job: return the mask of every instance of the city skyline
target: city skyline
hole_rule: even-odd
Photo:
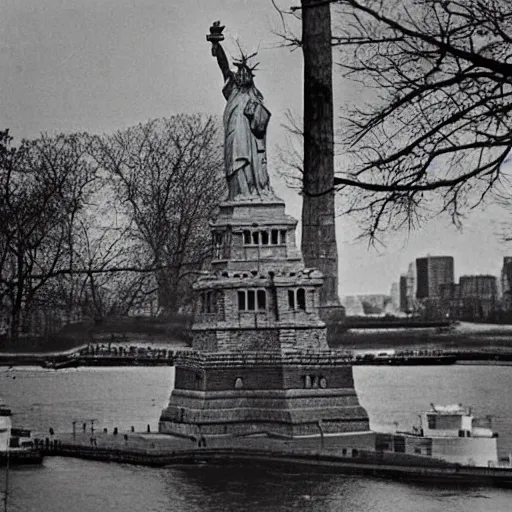
[[[393,297],[395,287],[398,293],[402,294],[402,286],[405,290],[407,279],[412,277],[414,282],[414,298],[428,298],[428,293],[423,297],[418,297],[417,269],[418,261],[433,259],[452,259],[451,279],[447,279],[445,283],[457,284],[472,278],[486,278],[493,277],[498,283],[503,280],[503,274],[505,266],[512,258],[512,256],[504,256],[501,261],[501,266],[498,272],[494,273],[487,272],[475,273],[462,273],[458,274],[453,270],[456,266],[456,260],[451,255],[445,254],[428,254],[418,257],[409,263],[407,271],[401,271],[398,275],[397,280],[391,282],[389,296]],[[420,286],[421,290],[420,295],[425,293],[424,285]],[[498,295],[503,292],[500,289],[500,284],[498,284]],[[410,274],[413,268],[413,275]]]
[[[277,193],[286,201],[288,212],[300,220],[301,199],[296,190],[287,189],[279,170],[279,146],[285,146],[286,130],[282,127],[288,110],[300,118],[302,107],[302,54],[279,47],[279,39],[273,34],[282,27],[280,18],[270,2],[254,3],[217,0],[206,3],[196,1],[174,4],[160,0],[134,0],[128,10],[120,0],[83,2],[71,0],[63,10],[61,1],[51,0],[39,4],[26,0],[7,2],[1,21],[0,62],[3,72],[0,78],[4,101],[0,123],[0,129],[9,128],[16,142],[24,137],[33,138],[42,133],[88,131],[92,133],[112,132],[151,119],[184,112],[198,112],[221,115],[223,99],[219,91],[223,81],[212,59],[205,35],[212,21],[220,18],[226,26],[226,47],[236,57],[236,37],[245,48],[258,50],[260,63],[256,80],[273,115],[269,128],[270,175]],[[368,240],[357,240],[360,230],[355,219],[338,216],[337,229],[339,256],[339,295],[388,293],[390,284],[414,257],[427,254],[452,254],[455,259],[455,276],[488,273],[498,276],[502,258],[512,249],[499,242],[499,220],[509,213],[499,207],[487,205],[470,213],[459,232],[446,216],[423,223],[416,231],[387,234],[383,244],[368,247]],[[335,102],[338,106],[358,94],[358,85],[342,83],[335,81]],[[286,8],[288,3],[280,1],[278,5]]]

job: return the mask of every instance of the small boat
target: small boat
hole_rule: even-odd
[[[11,410],[3,405],[0,405],[0,465],[40,464],[44,458],[41,449],[35,447],[30,430],[12,427],[11,418],[12,414]]]
[[[423,456],[464,466],[479,468],[512,468],[510,458],[501,461],[498,456],[497,440],[498,434],[493,431],[490,416],[483,419],[474,417],[471,409],[460,404],[450,405],[437,405],[431,404],[431,409],[421,414],[421,424],[410,431],[399,431],[394,434],[378,434],[376,442],[377,449],[397,453]]]

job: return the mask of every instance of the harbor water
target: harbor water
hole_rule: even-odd
[[[56,457],[47,458],[41,467],[11,468],[9,476],[9,510],[34,511],[118,512],[211,511],[300,511],[389,512],[480,511],[509,512],[512,501],[512,491],[488,488],[457,488],[315,472],[301,467],[280,469],[259,465],[213,467],[209,465],[165,467],[159,469]],[[160,411],[167,403],[175,371],[168,367],[84,368],[59,371],[28,368],[0,368],[0,397],[13,409],[13,423],[48,435],[49,430],[71,432],[74,420],[79,431],[85,422],[88,430],[94,418],[94,429],[118,427],[120,432],[128,432],[132,426],[137,430],[156,429]],[[492,416],[494,429],[500,434],[499,443],[501,455],[512,453],[512,368],[503,366],[365,367],[354,367],[356,387],[362,404],[369,412],[372,429],[390,431],[417,425],[419,413],[435,404],[462,403],[472,407],[476,416]],[[0,475],[0,490],[4,488],[5,473]]]

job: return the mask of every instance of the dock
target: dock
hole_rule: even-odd
[[[308,468],[312,471],[321,471],[343,475],[359,475],[407,481],[420,481],[434,484],[463,485],[480,485],[502,487],[512,487],[512,469],[496,467],[482,468],[461,465],[421,456],[374,451],[350,447],[361,443],[360,436],[374,436],[374,433],[352,434],[320,438],[292,439],[273,438],[262,435],[222,438],[184,438],[155,433],[133,433],[113,435],[102,432],[92,437],[90,433],[70,434],[56,434],[50,445],[43,450],[46,457],[53,456],[81,458],[109,463],[123,463],[155,467],[185,464],[262,464]]]

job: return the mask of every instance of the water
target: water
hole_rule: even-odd
[[[157,469],[63,458],[47,458],[41,467],[13,468],[10,473],[10,510],[27,512],[52,511],[96,512],[106,510],[114,512],[220,511],[225,512],[245,510],[250,512],[277,511],[409,512],[466,511],[510,511],[512,491],[487,488],[460,489],[430,485],[418,485],[368,478],[319,473],[300,468],[296,470],[271,468],[262,465],[214,467],[208,465],[162,468]],[[70,431],[74,420],[81,422],[95,418],[97,426],[127,430],[133,425],[138,431],[149,425],[155,430],[160,412],[168,400],[174,373],[172,368],[152,368],[83,368],[58,372],[33,368],[0,370],[0,388],[3,399],[13,408],[15,423],[36,430]],[[473,407],[478,415],[494,414],[494,427],[500,434],[500,448],[503,454],[512,451],[512,398],[508,395],[512,385],[512,367],[447,366],[443,367],[355,367],[354,373],[360,400],[370,414],[372,429],[391,430],[407,427],[417,422],[417,415],[432,402],[441,404],[462,402]],[[0,483],[3,488],[3,474]]]

